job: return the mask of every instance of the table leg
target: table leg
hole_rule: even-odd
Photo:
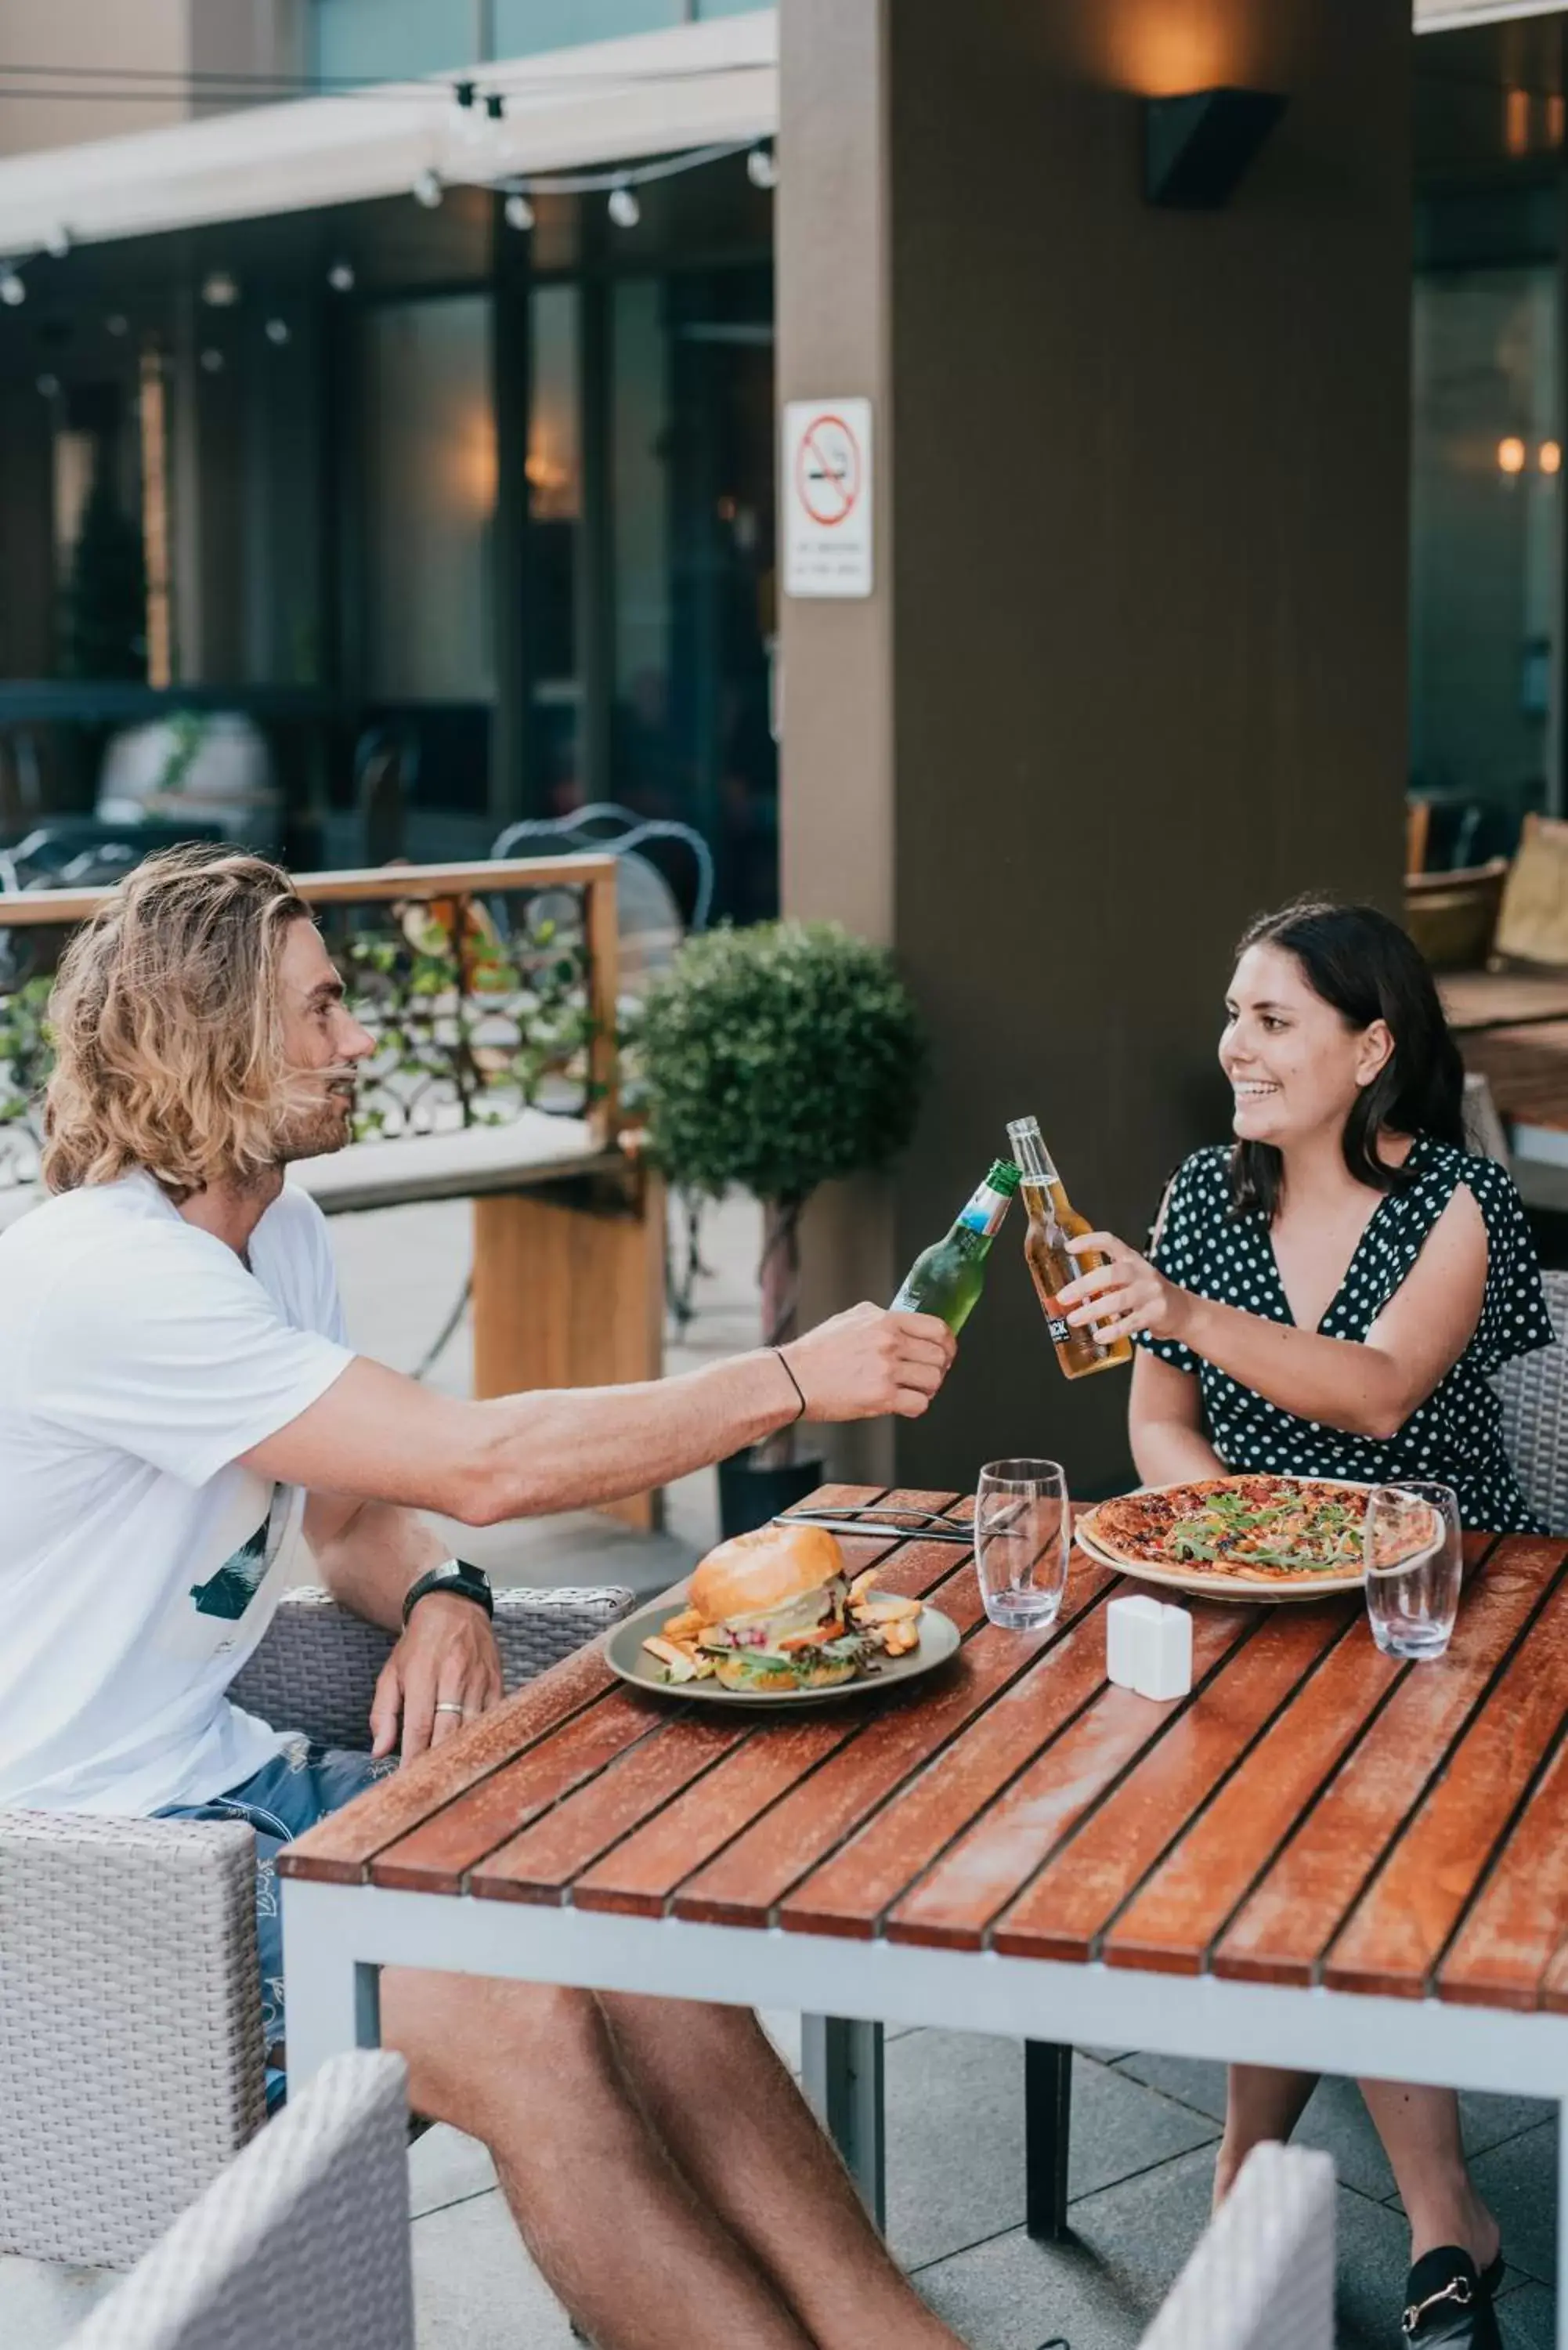
[[[345,1937],[340,1947],[337,1908],[317,1914],[318,1889],[295,1881],[284,1890],[284,1925],[287,2074],[291,2091],[297,2091],[330,2056],[359,2047],[376,2047],[380,2043],[379,1965],[356,1960]]]
[[[884,2119],[884,2036],[882,2024],[808,2013],[803,2017],[803,2084],[805,2093],[838,2149],[867,2208],[879,2228],[886,2224],[886,2197]]]
[[[1026,2230],[1031,2238],[1041,2242],[1061,2242],[1068,2239],[1067,2194],[1073,2051],[1070,2046],[1029,2041],[1025,2042]]]

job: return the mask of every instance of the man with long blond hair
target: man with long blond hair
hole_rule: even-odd
[[[864,1305],[792,1342],[658,1383],[468,1402],[439,1397],[347,1347],[323,1217],[284,1169],[348,1140],[357,1065],[370,1049],[304,902],[280,870],[251,856],[184,850],[144,863],[70,942],[52,998],[57,1063],[46,1097],[45,1201],[0,1239],[0,1806],[250,1819],[264,1863],[258,1904],[269,2036],[282,2043],[281,1953],[267,1856],[394,1762],[450,1735],[501,1695],[484,1579],[448,1556],[421,1508],[476,1524],[606,1501],[667,1482],[805,1416],[820,1421],[925,1410],[952,1357],[942,1324]],[[919,2302],[868,2226],[846,2177],[752,2017],[739,2011],[390,1970],[383,1989],[383,2036],[409,2058],[413,2105],[487,2141],[514,2212],[546,2276],[602,2350],[953,2349],[954,2336]],[[225,1690],[262,1637],[302,1540],[339,1600],[400,1636],[375,1696],[372,1755],[325,1753],[230,1705]]]

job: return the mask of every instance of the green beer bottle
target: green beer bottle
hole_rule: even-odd
[[[1020,1169],[1011,1160],[994,1160],[987,1175],[945,1238],[920,1253],[892,1301],[892,1309],[928,1313],[942,1318],[956,1336],[978,1301],[983,1285],[986,1259],[1020,1181]]]

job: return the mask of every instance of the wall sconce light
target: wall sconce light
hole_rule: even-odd
[[[1165,207],[1214,209],[1225,205],[1286,106],[1285,97],[1276,93],[1222,87],[1144,100],[1144,191],[1147,203]]]

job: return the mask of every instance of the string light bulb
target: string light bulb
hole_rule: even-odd
[[[109,314],[105,321],[106,331],[112,337],[119,338],[124,337],[129,331],[129,320],[124,313],[117,313]]]
[[[778,173],[776,157],[773,150],[765,146],[756,146],[749,151],[746,158],[746,172],[751,184],[759,190],[771,191],[777,186]]]
[[[15,308],[26,299],[26,286],[15,268],[7,265],[0,268],[0,302]]]
[[[226,271],[211,271],[203,279],[201,289],[201,300],[208,307],[223,308],[233,307],[239,300],[239,286],[234,276]]]
[[[427,167],[416,176],[411,192],[415,201],[428,211],[441,206],[444,192],[439,174],[432,168]]]
[[[222,371],[225,364],[223,351],[215,347],[208,347],[202,349],[200,356],[200,365],[203,371],[209,374],[215,374]]]
[[[637,225],[641,217],[641,207],[639,198],[631,186],[623,183],[612,189],[607,199],[607,208],[610,219],[618,228],[628,229]]]
[[[72,249],[72,241],[68,229],[62,224],[57,224],[46,238],[46,249],[52,259],[62,260],[68,256]]]
[[[346,293],[352,290],[356,282],[356,273],[351,264],[346,260],[339,259],[331,265],[327,273],[327,282],[332,290],[340,293]]]
[[[276,348],[286,347],[292,338],[288,324],[281,317],[274,317],[266,320],[264,330],[267,340]]]
[[[534,227],[535,221],[535,209],[527,195],[521,192],[514,192],[507,196],[504,208],[504,217],[509,227],[520,232],[526,232]]]
[[[1506,475],[1513,476],[1522,473],[1526,461],[1526,451],[1524,442],[1517,436],[1510,435],[1501,440],[1497,448],[1497,462],[1500,471]]]
[[[1541,443],[1538,453],[1538,465],[1542,473],[1550,476],[1556,476],[1561,471],[1563,452],[1561,443],[1557,441],[1548,439]]]

